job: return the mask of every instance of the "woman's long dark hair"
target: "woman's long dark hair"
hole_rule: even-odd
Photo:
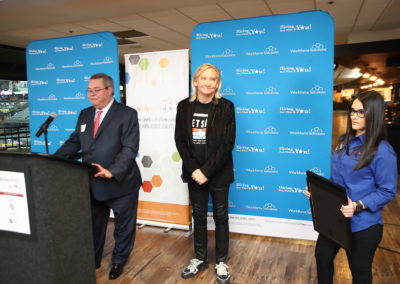
[[[379,145],[382,140],[386,140],[386,135],[384,119],[385,114],[384,109],[385,107],[383,97],[377,91],[368,91],[357,94],[352,102],[357,99],[362,103],[365,113],[365,135],[364,144],[356,150],[359,155],[359,159],[354,169],[360,169],[370,164],[376,153]],[[349,155],[349,144],[355,138],[356,131],[352,129],[350,113],[348,115],[347,128],[346,133],[339,143],[339,152],[345,148],[346,150],[346,154]],[[342,147],[344,143],[346,147]]]

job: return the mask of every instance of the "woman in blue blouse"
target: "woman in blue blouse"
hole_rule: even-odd
[[[381,214],[383,207],[395,197],[397,189],[397,171],[396,156],[393,149],[385,139],[384,110],[384,101],[381,95],[375,91],[368,91],[359,94],[355,97],[348,114],[347,132],[340,139],[332,158],[331,180],[345,187],[349,201],[348,205],[343,205],[340,209],[345,217],[351,218],[352,244],[352,252],[346,252],[354,283],[372,283],[372,264],[375,252],[382,238],[383,228],[383,223]],[[318,279],[318,283],[333,283],[334,265],[334,259],[340,247],[320,234],[317,240],[315,251]],[[309,199],[310,193],[306,189],[305,194]]]

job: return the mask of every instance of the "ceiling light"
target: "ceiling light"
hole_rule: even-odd
[[[376,81],[379,85],[382,85],[386,82],[381,79],[379,79]]]
[[[372,75],[369,79],[372,81],[378,80],[377,79],[377,77],[373,75],[373,77]]]
[[[364,78],[369,78],[371,75],[369,73],[365,73],[361,76]]]
[[[378,83],[374,82],[376,83],[371,84],[374,86],[378,86]]]
[[[352,71],[355,73],[359,73],[360,72],[360,68],[356,67],[357,68],[353,68]]]

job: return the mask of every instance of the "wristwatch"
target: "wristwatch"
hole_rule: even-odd
[[[357,213],[362,211],[363,210],[363,206],[360,200],[356,200],[358,201],[355,201],[356,205],[356,211]]]

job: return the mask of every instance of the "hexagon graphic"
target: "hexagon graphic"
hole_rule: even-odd
[[[160,187],[163,181],[160,175],[153,175],[152,179],[151,180],[153,186],[156,187]]]
[[[179,162],[181,159],[181,158],[178,152],[173,152],[171,158],[172,156],[172,160],[175,162]]]
[[[146,168],[150,168],[153,162],[150,156],[143,156],[142,160],[141,161],[144,167]]]
[[[139,60],[138,65],[141,70],[147,70],[149,67],[150,63],[148,59],[147,58],[143,58]]]
[[[167,58],[161,58],[159,62],[160,67],[162,68],[166,68],[168,66],[169,62]]]
[[[130,72],[125,72],[125,80],[126,84],[129,84],[131,79],[131,77],[129,73]]]
[[[151,182],[149,181],[143,181],[142,186],[143,191],[146,192],[151,192],[153,188],[153,186]]]
[[[129,58],[130,63],[133,65],[139,64],[138,63],[140,59],[140,56],[138,55],[131,55]]]

